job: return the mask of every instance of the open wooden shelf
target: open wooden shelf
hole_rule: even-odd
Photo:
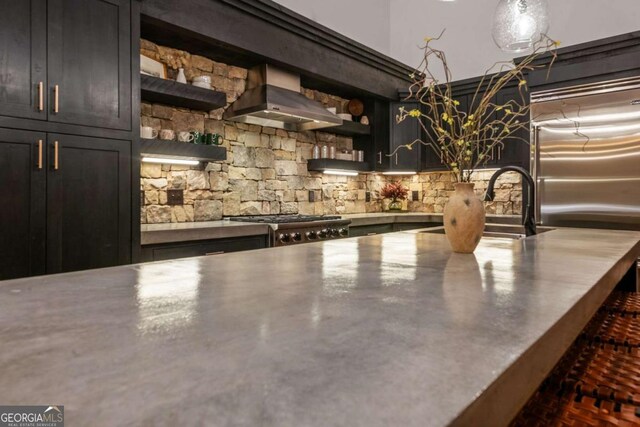
[[[141,143],[140,152],[143,157],[145,154],[165,156],[172,158],[178,158],[190,160],[196,160],[210,162],[226,160],[227,155],[224,147],[212,145],[203,145],[184,142],[168,141],[153,139],[141,139]]]
[[[324,132],[337,134],[345,136],[357,136],[370,135],[371,131],[370,125],[366,125],[361,123],[350,121],[345,120],[342,125],[334,127],[320,129],[319,131]]]
[[[146,75],[141,75],[141,99],[145,101],[203,111],[211,111],[226,106],[226,95],[225,93],[198,87],[169,80]]]
[[[357,162],[345,160],[331,159],[308,159],[307,169],[310,171],[339,170],[358,172],[370,172],[369,164],[366,162]]]

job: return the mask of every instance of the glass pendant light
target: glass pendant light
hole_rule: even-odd
[[[531,49],[535,43],[539,41],[543,35],[547,33],[549,26],[548,5],[546,0],[500,0],[495,11],[492,33],[495,43],[503,50],[507,52],[518,53]]]

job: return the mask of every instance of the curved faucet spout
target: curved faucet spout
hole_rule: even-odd
[[[499,176],[506,172],[516,172],[523,176],[523,189],[526,181],[528,192],[527,204],[522,213],[522,222],[524,226],[526,236],[534,235],[537,234],[535,216],[535,208],[534,204],[535,196],[535,184],[533,179],[529,173],[524,168],[517,166],[505,166],[495,172],[493,176],[490,178],[485,196],[485,201],[493,201],[495,196],[494,189],[495,183]]]

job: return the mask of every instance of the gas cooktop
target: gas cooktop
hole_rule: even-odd
[[[320,221],[341,220],[340,216],[307,215],[306,215],[263,215],[259,216],[252,216],[230,217],[229,220],[232,221],[261,223],[273,224],[294,223]]]

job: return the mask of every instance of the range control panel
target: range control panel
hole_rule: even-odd
[[[302,229],[290,230],[276,230],[275,235],[275,246],[280,246],[293,244],[306,243],[325,240],[344,238],[349,237],[349,231],[348,227],[341,227],[337,228]]]

